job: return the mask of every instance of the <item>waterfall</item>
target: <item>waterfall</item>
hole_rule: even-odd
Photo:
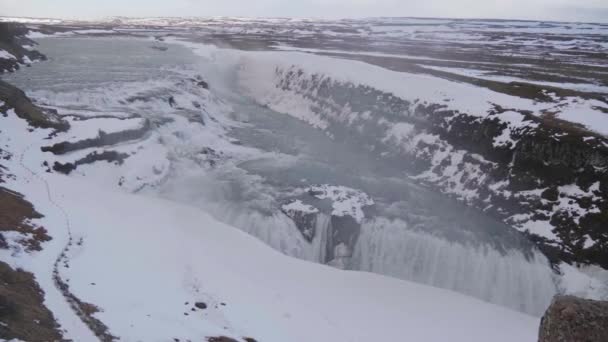
[[[526,254],[515,247],[501,251],[487,244],[453,242],[426,232],[412,230],[405,221],[377,218],[363,222],[348,268],[352,270],[366,271],[451,290],[478,298],[485,301],[537,316],[541,315],[548,305],[556,291],[554,276],[545,257],[538,251]],[[315,225],[315,235],[311,242],[306,241],[292,220],[280,212],[267,214],[238,205],[224,203],[208,207],[214,216],[256,237],[270,246],[286,255],[318,263],[327,263],[328,244],[331,244],[332,224],[330,215],[317,213]]]
[[[503,252],[482,243],[478,245],[467,245],[449,241],[425,232],[410,230],[404,221],[378,218],[363,223],[358,241],[355,247],[352,263],[354,269],[372,272],[452,290],[479,298],[486,301],[538,316],[546,309],[556,291],[552,272],[545,257],[539,251],[533,251],[531,256],[526,257],[522,251],[514,249]]]

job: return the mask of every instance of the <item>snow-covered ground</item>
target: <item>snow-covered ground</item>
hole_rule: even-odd
[[[16,57],[8,52],[2,49],[0,49],[0,59],[16,59]]]

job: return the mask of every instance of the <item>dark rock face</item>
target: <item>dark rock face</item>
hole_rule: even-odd
[[[338,216],[332,215],[331,218],[330,225],[328,228],[328,238],[326,248],[326,262],[342,268],[347,268],[349,260],[352,256],[352,252],[360,234],[360,225],[355,219],[350,216]]]
[[[554,263],[561,261],[596,264],[608,269],[608,232],[604,223],[608,220],[608,188],[603,184],[608,184],[608,139],[563,122],[549,122],[526,113],[521,113],[530,122],[537,124],[536,128],[511,132],[511,137],[515,142],[515,146],[493,147],[492,142],[497,133],[502,131],[499,123],[488,118],[470,121],[460,116],[454,116],[451,127],[442,122],[436,121],[433,131],[456,147],[479,154],[496,164],[482,168],[489,177],[484,182],[464,184],[470,189],[481,188],[479,198],[471,203],[483,208],[489,203],[496,204],[487,211],[502,220],[516,214],[530,214],[533,220],[550,222],[557,239],[532,238]],[[580,206],[584,211],[580,217],[577,213],[565,211],[560,208],[560,199]],[[575,195],[560,192],[558,187],[575,185],[588,194]],[[522,196],[517,193],[533,190],[544,189],[540,196]],[[506,185],[500,192],[491,191],[490,184],[504,181]],[[586,247],[586,236],[590,237],[595,243]],[[592,188],[598,182],[598,187]]]
[[[63,163],[55,162],[53,166],[53,170],[66,174],[68,174],[75,170],[79,165],[90,164],[99,161],[104,161],[111,162],[119,164],[119,165],[123,163],[125,159],[129,157],[129,155],[125,153],[121,153],[114,151],[105,151],[100,153],[96,152],[92,152],[83,158],[76,161],[72,163]]]
[[[34,127],[47,128],[52,128],[60,130],[66,130],[69,126],[65,121],[61,120],[54,110],[46,109],[41,108],[33,104],[23,91],[1,80],[0,81],[0,103],[4,102],[0,107],[0,113],[7,113],[8,109],[13,109],[18,117],[27,120],[30,125]],[[0,58],[0,73],[14,71],[20,68],[20,65],[29,63],[29,61],[44,60],[47,58],[37,51],[24,48],[25,45],[32,46],[37,44],[26,37],[28,30],[24,25],[15,23],[0,23],[0,50],[5,50],[17,59],[6,59]]]
[[[318,213],[311,213],[300,211],[288,210],[282,209],[282,212],[286,215],[291,218],[302,235],[308,242],[312,242],[316,234],[316,230],[317,218]]]
[[[23,24],[13,23],[0,23],[0,50],[5,50],[17,59],[8,59],[0,58],[0,72],[9,71],[14,71],[19,69],[21,65],[27,65],[31,61],[47,59],[44,55],[34,50],[29,50],[23,47],[24,45],[33,46],[37,44],[25,36],[29,30]]]
[[[25,200],[21,194],[12,191],[0,186],[0,248],[7,248],[9,247],[3,234],[6,232],[16,232],[21,234],[25,237],[19,241],[26,251],[40,251],[44,242],[52,240],[45,228],[36,225],[32,223],[27,223],[32,219],[44,217],[36,211],[31,203]]]
[[[0,113],[5,113],[10,109],[14,109],[16,115],[21,118],[27,120],[30,125],[34,127],[45,128],[53,128],[59,130],[67,130],[69,124],[61,119],[54,110],[41,108],[33,104],[31,100],[27,97],[23,91],[1,80],[0,81],[0,101],[5,102],[0,108]]]
[[[25,341],[58,341],[63,340],[59,325],[57,324],[53,315],[43,304],[44,298],[44,294],[36,282],[32,274],[19,270],[15,270],[5,263],[0,262],[0,314],[0,321],[4,323],[0,327],[0,339],[5,340],[19,339]]]
[[[608,302],[587,300],[571,296],[557,296],[542,318],[539,333],[539,342],[603,342],[608,341]]]

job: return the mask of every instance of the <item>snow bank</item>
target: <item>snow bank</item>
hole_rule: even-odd
[[[0,50],[0,59],[5,59],[16,60],[17,58],[13,55],[8,52],[8,51],[1,49]]]

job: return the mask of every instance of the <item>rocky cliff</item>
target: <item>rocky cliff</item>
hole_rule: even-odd
[[[376,87],[311,72],[293,65],[274,69],[275,88],[267,98],[257,96],[263,102],[292,97],[311,112],[300,117],[338,139],[357,139],[377,154],[401,166],[418,181],[474,206],[511,225],[530,237],[556,265],[561,261],[600,265],[608,270],[608,172],[608,138],[578,124],[557,118],[555,112],[577,103],[593,101],[596,105],[588,111],[608,112],[607,100],[596,94],[588,98],[561,97],[542,89],[532,89],[546,95],[524,103],[531,107],[544,109],[533,112],[522,107],[512,108],[480,98],[478,107],[489,106],[488,112],[455,110],[449,104],[455,99],[448,97],[432,101],[396,95]],[[518,97],[512,97],[514,103],[518,103]]]
[[[36,43],[26,37],[28,30],[24,25],[6,22],[2,22],[0,25],[0,72],[13,71],[17,70],[21,67],[30,65],[34,61],[47,59],[44,55],[34,49]]]

